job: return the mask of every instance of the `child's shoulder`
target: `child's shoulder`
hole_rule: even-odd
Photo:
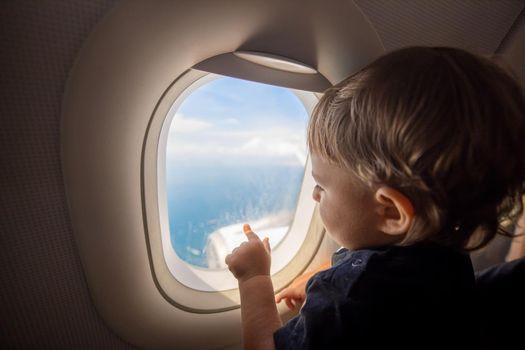
[[[466,333],[472,323],[476,327],[471,318],[471,292],[474,285],[472,267],[468,256],[436,245],[415,245],[408,247],[387,247],[383,249],[371,249],[351,251],[341,250],[334,256],[333,267],[317,274],[310,280],[307,289],[307,298],[299,316],[285,327],[290,332],[295,332],[303,326],[305,333],[292,339],[305,339],[322,344],[350,339],[369,348],[376,348],[386,339],[393,339],[406,331],[406,325],[410,324],[411,332],[421,339],[428,339],[435,335],[435,330],[447,325],[446,343]]]
[[[360,296],[371,295],[376,293],[395,293],[396,289],[400,293],[407,290],[416,291],[438,289],[443,285],[461,288],[470,286],[474,284],[474,274],[469,256],[434,244],[420,244],[407,247],[398,247],[394,246],[376,249],[366,249],[351,251],[343,249],[334,254],[332,263],[333,267],[316,275],[319,280],[332,285],[346,295]],[[376,291],[369,295],[371,290]]]

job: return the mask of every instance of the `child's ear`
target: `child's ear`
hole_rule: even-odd
[[[378,229],[386,234],[393,235],[402,235],[407,233],[412,223],[414,216],[414,209],[410,200],[402,193],[388,186],[382,186],[376,190],[374,197],[375,199],[380,220]]]

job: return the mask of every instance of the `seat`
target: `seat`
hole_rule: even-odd
[[[525,318],[525,256],[512,261],[499,264],[481,271],[476,274],[476,283],[478,302],[477,312],[482,324],[482,334],[487,338],[484,343],[487,349],[521,349],[525,348],[525,344],[522,335]]]

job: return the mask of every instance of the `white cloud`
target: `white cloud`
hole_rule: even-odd
[[[170,128],[170,139],[172,134],[201,132],[200,131],[213,127],[213,124],[208,122],[193,118],[186,117],[181,114],[177,113],[172,121]]]
[[[272,137],[264,140],[262,137],[254,137],[237,149],[232,150],[232,153],[248,156],[284,157],[295,157],[299,163],[304,163],[306,160],[306,148],[303,142],[293,142],[293,140],[280,137]]]
[[[231,150],[225,147],[219,146],[212,144],[208,144],[198,143],[183,141],[178,141],[176,142],[169,142],[167,148],[168,158],[177,157],[200,156],[218,156],[231,154]]]
[[[235,118],[229,118],[222,120],[222,123],[232,125],[237,125],[239,124],[239,120]]]
[[[270,128],[261,130],[239,131],[231,131],[212,129],[208,129],[198,134],[189,136],[175,135],[169,139],[167,148],[168,158],[172,159],[180,157],[185,158],[198,156],[215,157],[225,157],[256,158],[262,157],[280,162],[284,160],[287,160],[304,164],[306,160],[306,151],[305,136],[294,129],[282,128]]]

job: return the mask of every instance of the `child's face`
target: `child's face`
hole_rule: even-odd
[[[313,192],[313,199],[319,203],[320,214],[327,231],[336,242],[348,249],[359,249],[390,244],[392,239],[377,229],[379,217],[377,213],[377,204],[374,198],[374,192],[363,184],[351,173],[329,163],[315,153],[311,154],[312,166],[312,174],[317,184]]]

